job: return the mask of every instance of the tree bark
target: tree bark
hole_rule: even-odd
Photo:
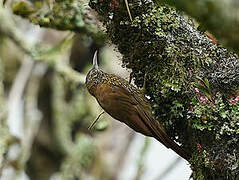
[[[179,0],[175,1],[167,0],[155,0],[154,2],[160,3],[164,2],[168,4],[176,7],[176,8],[185,12],[189,15],[193,17],[200,22],[200,26],[205,30],[208,30],[213,33],[220,42],[226,46],[233,49],[235,52],[239,53],[238,48],[239,50],[239,34],[238,36],[239,28],[239,4],[237,0],[233,0],[227,1],[229,0],[212,1],[196,0],[192,1],[188,0]]]
[[[132,76],[137,86],[142,87],[145,73],[146,73],[146,85],[147,95],[150,97],[152,106],[154,110],[155,119],[164,124],[169,135],[184,147],[193,152],[193,156],[190,161],[193,172],[194,179],[234,179],[238,178],[239,170],[238,162],[239,158],[239,131],[239,90],[239,61],[237,55],[218,45],[213,44],[204,34],[196,29],[191,19],[186,17],[174,9],[167,6],[160,6],[155,4],[150,1],[129,1],[129,6],[133,21],[131,22],[124,4],[117,4],[117,2],[112,0],[96,1],[90,0],[90,6],[98,12],[106,26],[108,35],[113,43],[117,45],[119,50],[123,55],[123,61],[125,66],[132,69]]]

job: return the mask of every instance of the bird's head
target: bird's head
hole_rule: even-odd
[[[103,71],[99,69],[97,55],[97,50],[94,55],[93,62],[93,67],[88,73],[86,77],[86,81],[85,83],[87,88],[91,95],[92,94],[94,97],[94,93],[96,88],[98,84],[102,81],[104,73]]]

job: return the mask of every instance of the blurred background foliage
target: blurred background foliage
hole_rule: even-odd
[[[92,130],[87,129],[102,110],[86,90],[84,85],[85,75],[91,66],[92,57],[96,49],[101,48],[100,59],[100,65],[110,72],[116,72],[127,79],[130,73],[120,68],[121,62],[117,60],[120,55],[111,51],[116,48],[111,45],[102,46],[106,38],[103,32],[98,33],[94,23],[82,24],[83,20],[78,16],[79,21],[77,27],[67,27],[66,30],[78,30],[77,34],[66,31],[61,31],[36,27],[20,17],[13,15],[11,11],[24,17],[34,12],[27,2],[14,1],[4,7],[0,4],[0,55],[1,61],[0,70],[0,107],[1,128],[0,135],[0,162],[1,174],[0,179],[24,179],[45,180],[49,179],[56,180],[62,179],[66,180],[75,179],[93,180],[100,179],[116,179],[119,173],[125,156],[135,134],[126,127],[119,128],[119,123],[111,124],[111,118],[105,114],[101,116],[100,120]],[[48,2],[35,2],[40,6],[47,6]],[[113,60],[104,64],[105,58]],[[49,12],[53,12],[50,7],[45,7]],[[71,24],[66,18],[63,23]],[[39,22],[35,19],[35,23],[41,23],[39,18]],[[51,26],[61,27],[50,23]],[[112,133],[117,129],[118,133]],[[147,145],[143,147],[146,151]]]

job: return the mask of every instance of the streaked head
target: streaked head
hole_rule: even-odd
[[[94,55],[93,62],[93,67],[88,73],[86,77],[86,81],[85,83],[88,90],[92,95],[94,95],[94,91],[96,87],[102,80],[104,72],[103,71],[99,69],[98,65],[97,50]]]

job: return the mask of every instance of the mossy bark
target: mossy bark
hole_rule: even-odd
[[[238,33],[239,29],[239,5],[238,0],[230,0],[232,1],[225,0],[215,1],[193,0],[195,1],[187,0],[179,0],[175,1],[167,0],[156,0],[153,2],[162,3],[166,3],[173,6],[177,7],[177,9],[181,10],[193,17],[200,22],[200,27],[205,30],[208,30],[214,34],[219,41],[228,47],[232,48],[235,52],[239,53],[239,37]]]
[[[126,67],[132,69],[132,76],[137,86],[142,87],[145,73],[147,73],[146,78],[146,85],[147,95],[150,96],[155,118],[164,125],[169,135],[194,154],[190,161],[194,179],[238,179],[239,169],[238,163],[239,159],[239,93],[239,61],[237,55],[230,52],[224,48],[214,44],[203,33],[196,30],[192,21],[181,14],[174,9],[166,6],[160,6],[148,1],[129,1],[130,10],[134,20],[131,22],[123,2],[119,4],[112,0],[106,0],[102,1],[90,0],[90,6],[98,12],[106,25],[108,34],[113,43],[117,45],[119,50],[123,55],[123,62]]]
[[[57,1],[53,3],[51,8],[40,7],[45,5],[40,2],[33,4],[35,5],[22,1],[17,1],[12,4],[12,9],[13,13],[27,19],[31,22],[42,27],[45,27],[60,30],[64,30],[64,31],[68,30],[80,33],[86,34],[92,37],[97,44],[102,45],[105,40],[105,33],[100,30],[101,22],[96,18],[95,13],[88,5],[89,0],[82,0],[76,1],[66,0],[64,1]]]

